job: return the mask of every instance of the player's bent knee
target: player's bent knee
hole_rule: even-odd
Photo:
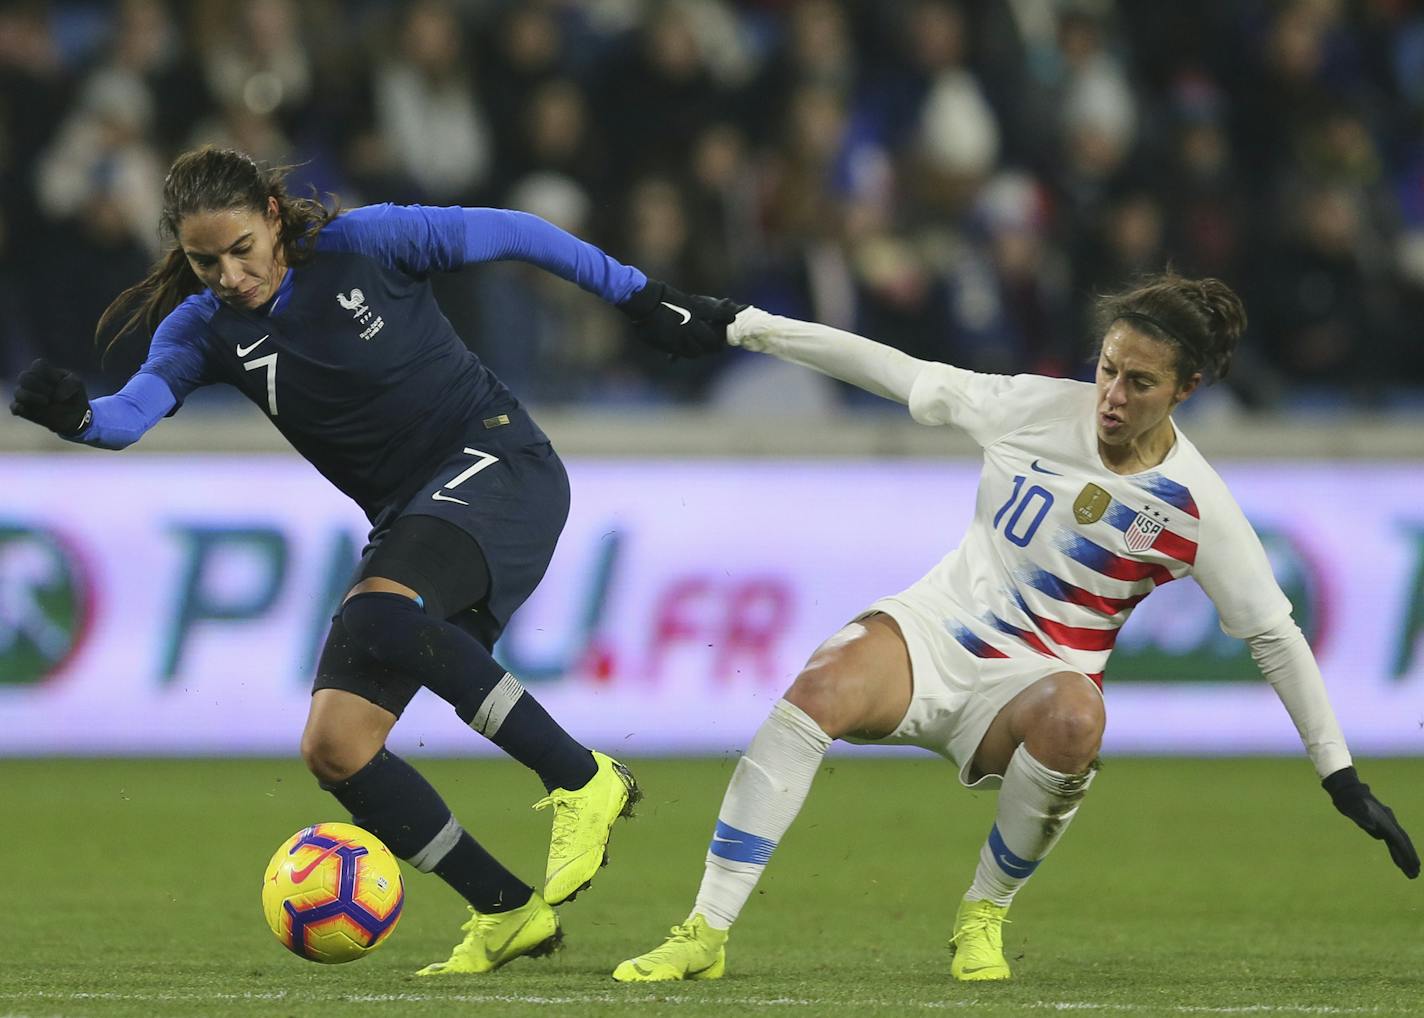
[[[374,757],[379,747],[371,750],[326,732],[310,730],[303,735],[300,750],[302,758],[311,773],[324,785],[343,781],[352,776]]]
[[[848,697],[847,683],[834,668],[809,667],[800,673],[785,695],[785,699],[803,711],[832,738],[838,738],[855,728],[854,708],[846,702]]]
[[[1076,773],[1087,769],[1098,755],[1105,727],[1105,713],[1100,697],[1092,690],[1085,691],[1068,685],[1042,704],[1024,741],[1036,758],[1045,765],[1061,771]]]

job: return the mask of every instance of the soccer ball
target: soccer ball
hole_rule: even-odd
[[[285,947],[301,957],[321,963],[344,963],[363,957],[384,941],[394,929],[402,912],[404,890],[398,862],[386,846],[370,832],[346,823],[321,823],[299,830],[276,851],[264,874],[262,889],[263,911],[269,927]]]

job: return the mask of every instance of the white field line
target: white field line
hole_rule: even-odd
[[[1223,1015],[1355,1015],[1386,1013],[1385,1008],[1290,1004],[1258,1004],[1229,1006],[1142,1004],[1042,1000],[1022,1003],[978,998],[937,1001],[906,1001],[887,999],[831,1000],[785,997],[686,996],[675,993],[633,992],[545,994],[447,994],[401,993],[359,994],[272,991],[244,993],[60,991],[27,992],[0,992],[0,1000],[87,1002],[92,1001],[140,1002],[290,1002],[523,1004],[542,1005],[642,1004],[726,1008],[730,1006],[752,1008],[815,1008],[819,1007],[892,1008],[899,1010],[961,1010],[998,1006],[1024,1010]]]

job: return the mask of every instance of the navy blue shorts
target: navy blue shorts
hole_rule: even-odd
[[[524,410],[518,409],[477,423],[420,490],[403,504],[377,514],[353,582],[380,575],[420,592],[428,614],[448,619],[491,649],[514,613],[532,593],[545,574],[570,509],[568,476],[551,443]],[[418,676],[402,676],[380,665],[352,644],[337,616],[318,665],[314,689],[337,688],[353,692],[399,715],[419,687]],[[418,536],[417,542],[385,542],[398,520],[430,516],[441,522],[435,526],[403,527],[397,532]]]

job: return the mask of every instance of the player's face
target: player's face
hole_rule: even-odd
[[[286,270],[279,245],[280,223],[275,198],[269,198],[269,205],[264,215],[245,208],[198,212],[185,217],[178,225],[178,240],[195,274],[220,299],[233,306],[248,309],[259,308],[274,295]]]
[[[1163,426],[1174,407],[1188,397],[1201,378],[1197,375],[1178,385],[1176,352],[1171,345],[1136,330],[1122,321],[1113,324],[1105,335],[1096,371],[1097,403],[1096,429],[1099,440],[1106,445],[1126,445],[1134,443]]]

